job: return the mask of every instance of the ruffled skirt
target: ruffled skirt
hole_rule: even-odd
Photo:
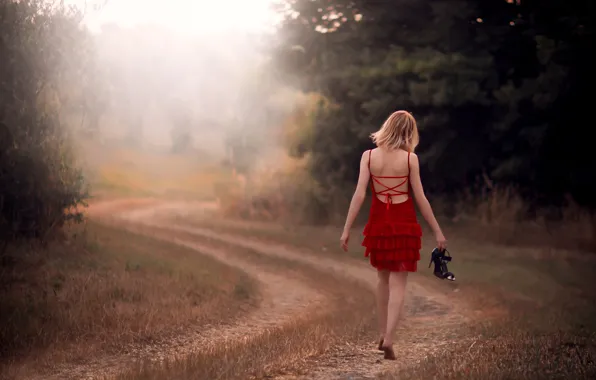
[[[420,259],[421,240],[422,232],[421,227],[417,221],[415,209],[411,198],[402,203],[388,205],[373,196],[369,219],[363,231],[364,237],[362,244],[365,248],[365,256],[370,258],[370,264],[378,270],[417,272],[417,263]]]

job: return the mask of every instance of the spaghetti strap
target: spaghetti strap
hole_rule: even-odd
[[[369,157],[368,166],[370,177],[370,186],[374,197],[375,196],[376,198],[376,191],[373,184],[374,178],[374,176],[371,171],[371,156],[372,150],[373,149],[369,150]]]
[[[368,164],[370,175],[370,184],[372,192],[375,196],[381,195],[386,197],[386,208],[389,209],[391,204],[393,204],[392,199],[393,196],[405,195],[409,196],[409,183],[410,167],[409,163],[410,159],[410,154],[408,151],[408,174],[403,176],[378,176],[374,175],[370,169],[371,161],[371,150],[369,150],[369,160]],[[383,183],[380,179],[401,179],[402,181],[394,186],[389,186]],[[397,188],[407,183],[408,185],[408,189],[405,191],[400,190]],[[375,183],[383,187],[381,190],[377,191],[375,187]]]

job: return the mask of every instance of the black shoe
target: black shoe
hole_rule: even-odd
[[[447,270],[447,262],[451,262],[452,258],[447,250],[440,251],[437,247],[432,251],[430,260],[429,269],[434,262],[434,275],[441,279],[446,279],[451,281],[455,281],[455,275]]]

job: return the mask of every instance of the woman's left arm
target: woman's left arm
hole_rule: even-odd
[[[366,151],[362,155],[360,165],[359,177],[356,189],[353,195],[348,212],[341,240],[342,247],[346,252],[349,239],[350,230],[355,219],[360,210],[361,207],[366,196],[366,189],[370,179],[369,162],[369,156]]]

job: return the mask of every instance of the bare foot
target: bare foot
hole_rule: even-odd
[[[381,345],[381,347],[384,353],[384,359],[391,360],[396,360],[396,357],[393,349],[393,345],[392,344],[390,345]]]

